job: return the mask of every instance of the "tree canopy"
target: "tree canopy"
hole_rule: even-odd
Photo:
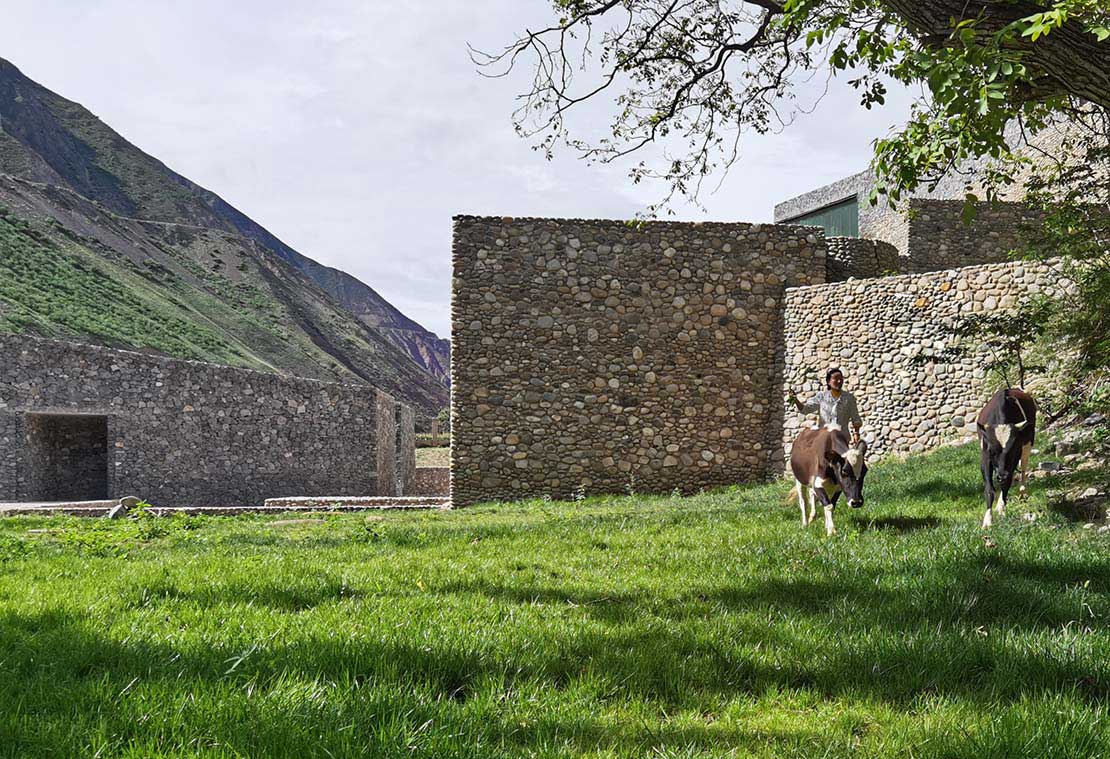
[[[471,53],[487,74],[496,76],[528,61],[535,71],[516,116],[517,128],[548,155],[563,143],[590,160],[606,162],[634,154],[655,142],[672,151],[665,160],[642,160],[631,168],[631,179],[663,178],[673,193],[696,198],[704,178],[736,161],[740,136],[746,130],[765,132],[787,124],[798,80],[821,70],[848,75],[865,108],[883,104],[888,81],[922,85],[923,93],[902,133],[876,141],[875,170],[892,198],[936,181],[973,157],[1004,159],[1011,154],[1004,136],[1008,123],[1035,134],[1061,113],[1110,108],[1110,2],[1103,0],[1014,1],[1010,0],[553,0],[556,17],[547,28],[524,33],[499,53]],[[577,137],[566,117],[584,102],[610,97],[615,106],[609,135],[593,142]],[[1006,169],[996,168],[988,185],[995,188],[1007,181]]]

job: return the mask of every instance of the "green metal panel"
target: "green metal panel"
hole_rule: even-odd
[[[789,220],[787,223],[793,224],[819,226],[823,227],[827,237],[839,236],[850,237],[859,237],[858,218],[858,204],[856,196],[850,199]]]

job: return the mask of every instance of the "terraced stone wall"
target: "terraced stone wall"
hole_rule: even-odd
[[[970,314],[1015,310],[1027,299],[1039,293],[1053,293],[1053,279],[1043,266],[1023,263],[997,263],[949,270],[787,289],[785,297],[785,365],[783,394],[792,387],[804,398],[824,388],[824,373],[829,366],[840,366],[846,377],[846,388],[856,395],[864,424],[863,435],[869,440],[871,455],[920,452],[951,438],[974,433],[974,420],[982,404],[997,387],[983,372],[981,358],[975,355],[955,364],[915,363],[915,357],[939,354],[947,344],[946,329]],[[812,424],[813,418],[804,419],[794,409],[785,409],[783,446],[786,456],[801,426]]]
[[[384,475],[395,480],[396,401],[368,385],[336,384],[22,336],[0,336],[0,500],[69,500],[69,496],[43,483],[57,454],[78,462],[63,469],[78,475],[78,467],[95,462],[96,446],[106,446],[108,498],[134,495],[160,506],[221,506],[260,505],[268,497],[310,495],[375,495]],[[76,416],[101,417],[104,440],[82,442],[73,435],[93,435],[94,426],[68,423]],[[378,453],[384,440],[389,448],[389,473],[379,472]],[[412,427],[412,413],[399,414],[402,426]],[[388,422],[378,413],[379,406],[389,407]]]
[[[456,505],[543,496],[566,498],[578,493],[688,491],[760,478],[777,466],[781,434],[781,317],[785,287],[825,282],[825,250],[821,231],[806,227],[733,223],[650,223],[637,227],[618,221],[459,217],[455,218],[452,317],[452,496]]]

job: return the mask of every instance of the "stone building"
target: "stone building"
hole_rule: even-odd
[[[331,383],[23,336],[0,336],[0,501],[82,501],[136,496],[159,506],[252,506],[270,497],[309,495],[399,495],[414,476],[413,410],[368,385]]]
[[[784,390],[816,391],[815,376],[830,363],[841,364],[857,384],[866,433],[879,453],[922,451],[954,432],[966,432],[968,420],[987,389],[973,358],[959,366],[918,367],[910,359],[935,348],[945,328],[969,313],[1016,308],[1030,295],[1051,289],[1045,271],[1005,261],[1033,216],[1017,203],[983,206],[971,226],[961,221],[962,197],[915,197],[900,211],[869,204],[870,182],[862,173],[776,206],[776,224],[654,222],[632,225],[617,221],[459,216],[455,219],[452,315],[452,494],[456,505],[530,497],[566,498],[578,493],[688,491],[771,476],[782,471],[784,453],[802,421],[783,402]]]

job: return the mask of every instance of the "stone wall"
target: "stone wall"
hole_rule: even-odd
[[[376,451],[377,494],[383,496],[400,496],[400,483],[398,479],[397,428],[397,403],[390,395],[378,390],[375,399],[377,432]]]
[[[824,388],[823,376],[828,366],[839,366],[846,376],[846,388],[856,395],[864,424],[863,431],[873,454],[921,452],[955,435],[973,433],[976,413],[993,390],[974,357],[953,365],[934,364],[914,365],[914,356],[939,353],[945,346],[945,329],[971,313],[1017,309],[1022,302],[1037,293],[1052,293],[1053,277],[1041,266],[1022,263],[998,263],[952,270],[787,289],[785,300],[785,351],[784,392],[792,387],[803,399]],[[787,455],[800,426],[811,423],[791,408],[787,411],[783,444]]]
[[[869,199],[875,180],[870,172],[865,171],[845,178],[777,204],[774,213],[776,222],[789,224],[791,219],[852,198],[857,200],[859,239],[885,242],[896,249],[899,265],[890,271],[919,273],[1007,260],[1010,251],[1021,246],[1021,228],[1037,220],[1037,215],[1019,202],[978,203],[975,219],[966,225],[962,218],[967,175],[954,173],[930,192],[921,192],[903,202],[898,209],[893,209],[884,199],[871,206]],[[868,262],[872,250],[864,248],[857,251],[834,250],[835,243],[830,240],[830,269],[828,281],[838,281],[845,265],[852,266],[848,253],[858,253]],[[883,273],[881,269],[862,276],[875,276]]]
[[[375,495],[379,442],[379,404],[390,405],[388,440],[396,438],[392,399],[365,385],[342,385],[21,336],[0,336],[0,500],[38,500],[61,495],[42,481],[54,454],[71,457],[66,470],[76,473],[96,456],[81,454],[81,447],[49,440],[67,427],[50,424],[51,415],[92,415],[105,419],[108,497],[135,495],[162,506],[207,506],[260,505],[266,497],[289,495]]]
[[[908,204],[909,237],[903,254],[906,260],[906,272],[925,272],[1008,260],[1010,252],[1022,246],[1023,229],[1037,222],[1039,215],[1024,204],[1006,202],[993,204],[979,203],[974,220],[965,224],[962,218],[964,200],[942,200],[914,198]]]
[[[568,497],[576,492],[683,491],[759,478],[778,465],[782,356],[778,352],[784,287],[824,282],[824,245],[819,229],[738,223],[650,223],[636,227],[617,221],[456,217],[454,233],[452,368],[452,494],[456,504],[534,496]]]
[[[893,245],[884,241],[845,237],[827,237],[826,276],[827,282],[837,282],[852,278],[868,278],[903,271],[904,262]]]
[[[412,491],[416,467],[415,449],[416,445],[415,430],[415,415],[412,407],[398,403],[397,410],[396,432],[397,436],[396,443],[397,471],[399,495],[406,495]]]

